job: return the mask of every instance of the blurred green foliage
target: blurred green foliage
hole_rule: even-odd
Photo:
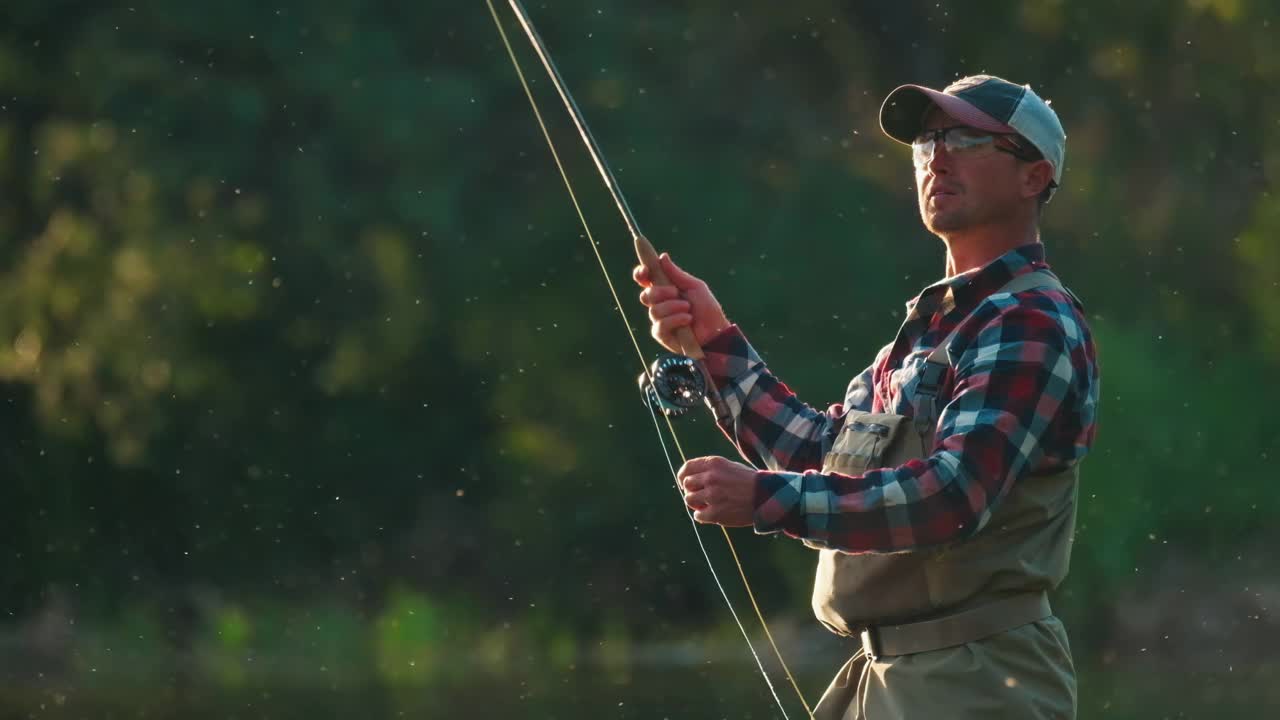
[[[99,647],[173,662],[234,683],[254,651],[297,647],[309,672],[364,661],[390,686],[459,670],[444,658],[472,654],[492,668],[622,666],[632,644],[701,636],[733,639],[723,605],[701,562],[633,382],[639,366],[483,3],[167,3],[143,2],[10,2],[0,12],[0,381],[5,493],[0,578],[19,658],[36,642],[56,662],[61,642],[26,633],[48,617],[99,623],[106,635],[68,641],[88,658]],[[941,273],[941,247],[917,222],[907,152],[879,135],[876,112],[886,91],[903,82],[937,84],[983,70],[1031,84],[1057,108],[1069,133],[1065,186],[1046,211],[1043,233],[1052,264],[1088,305],[1104,368],[1099,444],[1084,466],[1076,566],[1060,600],[1084,668],[1138,663],[1130,613],[1136,603],[1197,623],[1210,618],[1220,658],[1251,655],[1274,581],[1266,558],[1280,497],[1269,488],[1280,429],[1273,407],[1280,354],[1280,200],[1270,183],[1280,169],[1280,62],[1275,4],[1258,0],[1107,3],[624,3],[531,5],[530,9],[649,236],[711,285],[778,374],[815,406],[830,403],[896,329],[902,302]],[[645,332],[629,278],[629,239],[551,88],[505,14],[633,328]],[[813,557],[795,543],[740,534],[746,569],[768,615],[804,620]],[[690,455],[731,452],[705,417],[680,429]],[[708,533],[717,566],[733,582],[720,542]]]

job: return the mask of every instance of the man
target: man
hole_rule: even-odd
[[[720,397],[716,422],[757,469],[719,457],[692,458],[677,475],[698,521],[784,533],[820,550],[812,607],[831,630],[861,639],[862,649],[841,669],[813,713],[820,718],[1074,718],[1075,677],[1063,624],[1053,616],[1046,596],[1066,575],[1074,524],[1078,464],[1094,442],[1098,379],[1093,342],[1080,304],[1048,269],[1038,231],[1040,211],[1061,182],[1066,137],[1054,111],[1029,88],[987,75],[958,80],[942,91],[911,85],[896,88],[884,101],[879,119],[887,136],[912,146],[919,210],[924,226],[946,246],[945,276],[910,301],[899,334],[848,387],[843,402],[821,412],[802,403],[768,369],[704,283],[661,256],[662,268],[675,286],[654,286],[643,266],[634,272],[658,342],[677,352],[676,329],[689,327],[704,350],[706,367]],[[857,285],[838,289],[860,302]]]

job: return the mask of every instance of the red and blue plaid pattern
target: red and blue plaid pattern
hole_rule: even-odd
[[[757,474],[755,528],[758,533],[783,532],[815,546],[850,552],[896,552],[950,543],[977,533],[990,517],[992,509],[1024,473],[1060,470],[1081,460],[1093,445],[1099,380],[1094,345],[1081,308],[1066,293],[1044,287],[1014,294],[997,291],[1014,277],[1047,267],[1040,242],[1011,251],[984,267],[936,282],[907,304],[907,316],[895,340],[878,353],[873,364],[850,382],[843,401],[822,412],[800,402],[769,370],[735,325],[706,344],[706,363],[729,411],[716,421],[754,465],[770,468]],[[819,471],[850,410],[917,415],[915,390],[928,355],[959,326],[947,349],[953,362],[942,380],[933,454],[898,467],[871,470],[857,477]]]

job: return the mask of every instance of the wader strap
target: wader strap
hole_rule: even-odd
[[[1052,613],[1047,594],[1042,591],[1012,596],[962,612],[926,621],[900,625],[889,625],[865,628],[861,634],[862,646],[867,656],[872,658],[923,653],[976,641],[1049,617]]]

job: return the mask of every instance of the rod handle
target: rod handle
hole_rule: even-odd
[[[663,286],[674,286],[661,267],[658,253],[648,239],[638,232],[634,237],[635,252],[639,261],[648,271],[654,285]],[[696,360],[704,360],[704,354],[692,331],[691,327],[686,326],[676,330],[676,339],[680,346],[682,354]]]

